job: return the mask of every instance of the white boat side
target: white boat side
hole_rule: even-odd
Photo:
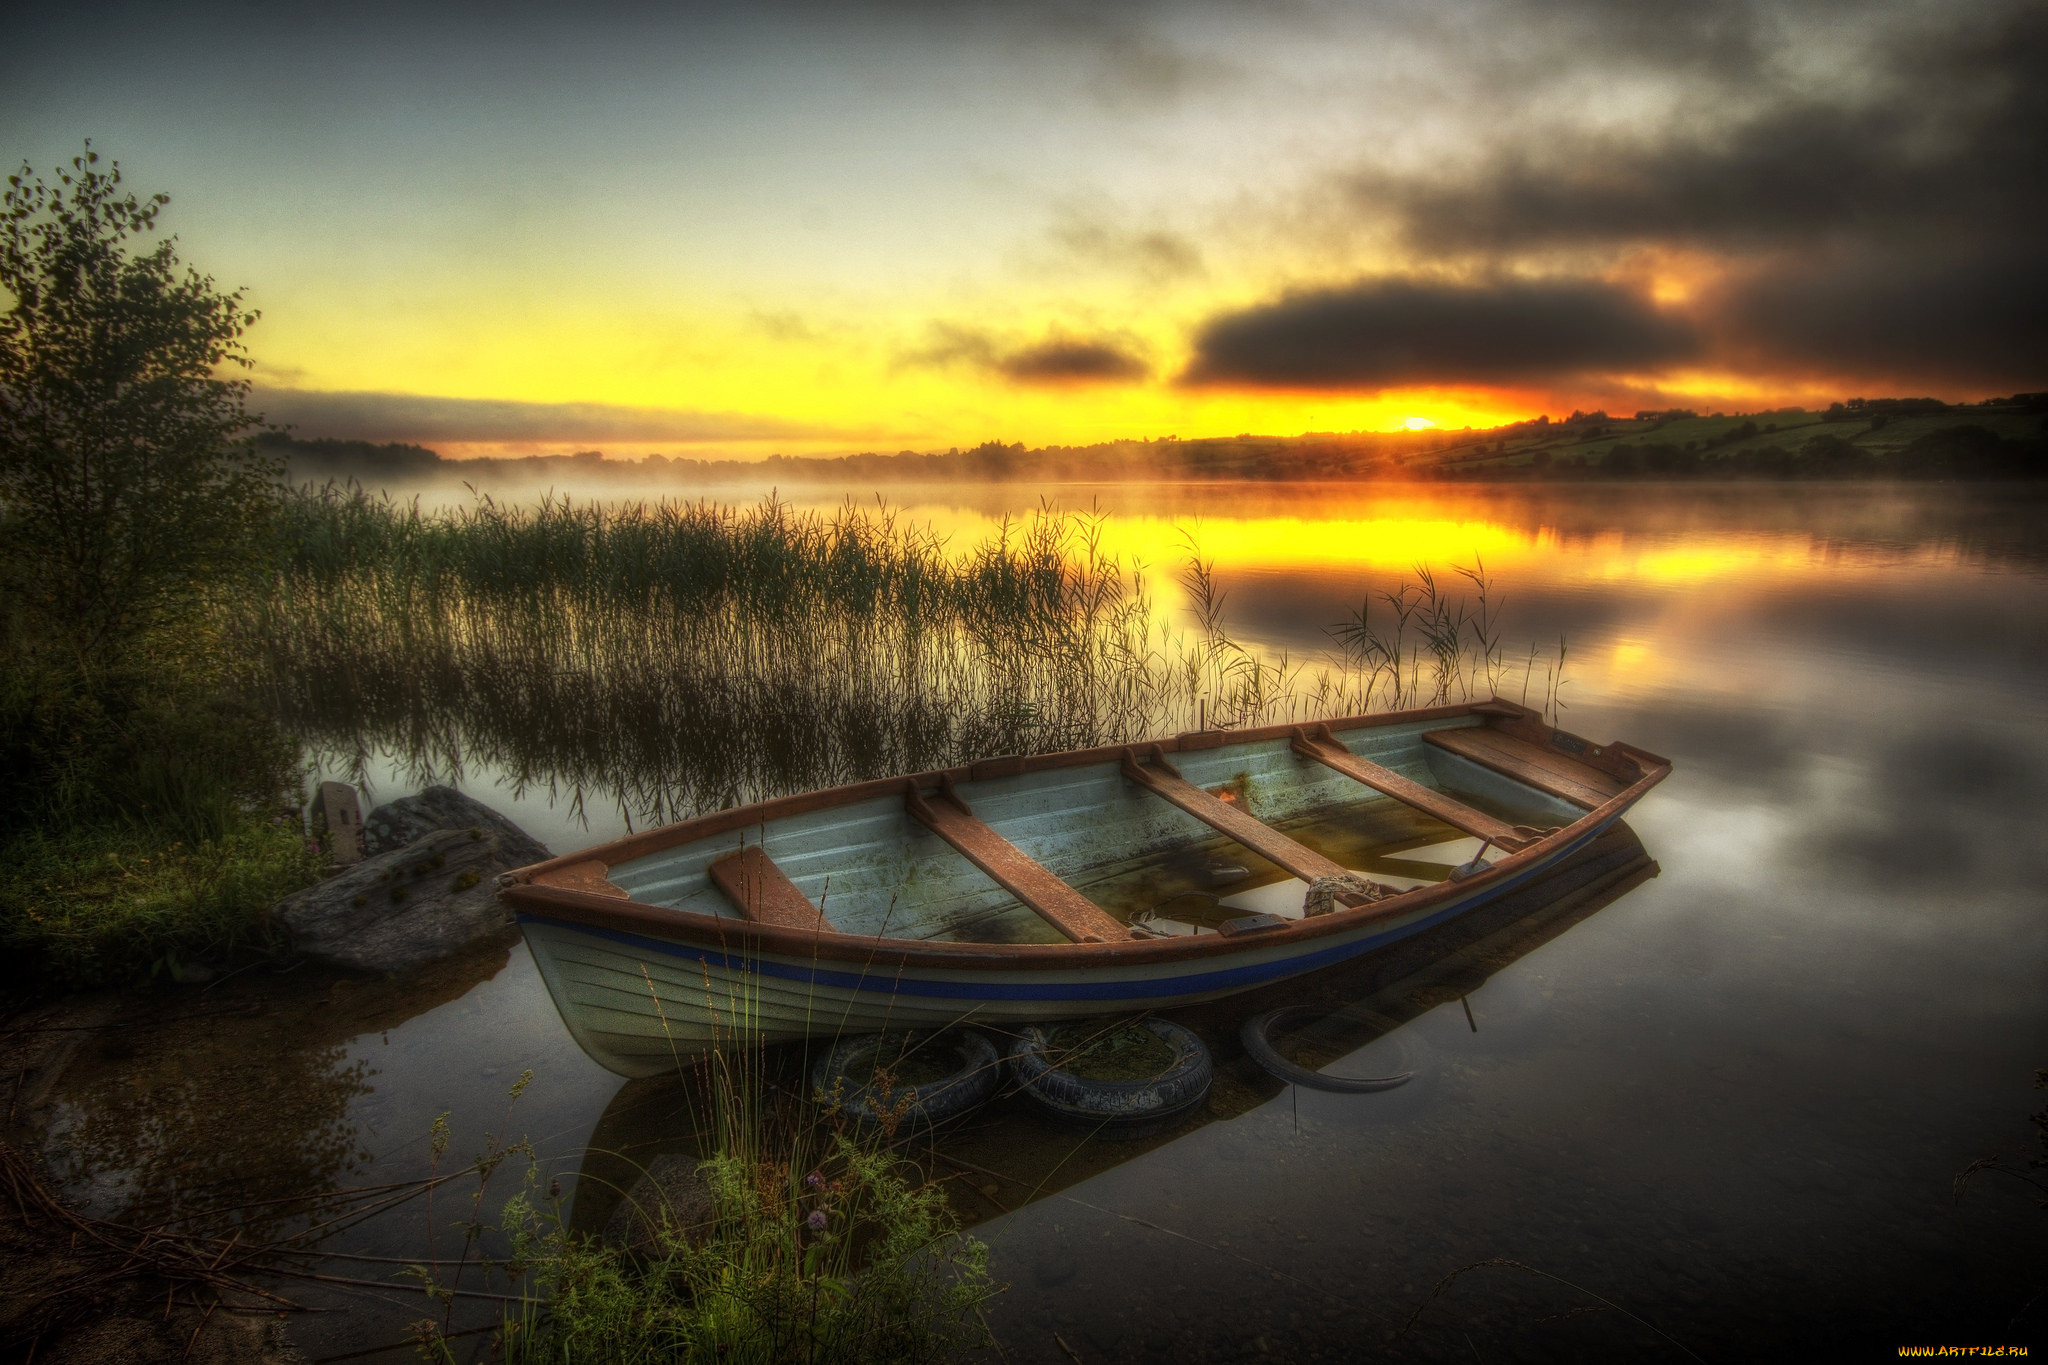
[[[1630,749],[1641,775],[1591,810],[1423,739],[1424,734],[1487,725],[1490,715],[1445,707],[1416,715],[1363,719],[1338,731],[1350,751],[1416,783],[1458,795],[1520,824],[1560,828],[1471,878],[1420,888],[1375,904],[1239,936],[1109,944],[1071,943],[906,811],[902,784],[936,784],[936,773],[759,805],[590,851],[620,900],[535,884],[527,874],[573,862],[580,854],[527,870],[508,893],[548,991],[577,1042],[606,1068],[630,1076],[660,1073],[688,1055],[744,1035],[770,1041],[968,1022],[998,1025],[1172,1008],[1237,993],[1342,962],[1450,919],[1530,881],[1598,836],[1669,769],[1663,761]],[[953,770],[954,789],[980,821],[1082,893],[1177,851],[1217,841],[1213,828],[1123,776],[1121,750],[1051,757],[1021,771]],[[1268,825],[1375,806],[1394,800],[1294,751],[1290,731],[1280,727],[1166,750],[1187,782],[1229,795]],[[830,928],[808,935],[749,923],[709,878],[709,864],[748,845],[757,846],[819,908]]]

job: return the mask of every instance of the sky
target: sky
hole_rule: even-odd
[[[258,407],[303,435],[417,441],[452,455],[577,450],[723,457],[1227,435],[1477,426],[1578,408],[1758,411],[1871,393],[1974,399],[2048,386],[2048,3],[2005,0],[1644,4],[1613,0],[1195,3],[865,3],[471,5],[74,4],[0,9],[0,153],[47,174],[89,139],[138,192],[167,191],[181,256],[262,311],[249,339]]]

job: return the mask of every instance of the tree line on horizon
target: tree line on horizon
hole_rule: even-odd
[[[1687,409],[1644,410],[1627,419],[1577,411],[1556,422],[1546,415],[1490,429],[1333,433],[1123,441],[1033,448],[991,440],[964,450],[811,456],[775,455],[756,461],[665,456],[608,459],[602,452],[451,459],[423,445],[295,436],[283,430],[259,434],[257,448],[281,463],[294,482],[410,483],[482,475],[525,480],[672,479],[703,482],[882,483],[1019,481],[1469,479],[2029,479],[2048,476],[2048,393],[2028,393],[1961,406],[1930,398],[1852,398],[1817,413],[1794,409],[1731,418]],[[1878,439],[1875,434],[1909,418],[1922,427],[1902,441]]]

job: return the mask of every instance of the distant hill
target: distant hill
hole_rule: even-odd
[[[1314,481],[1386,480],[1851,479],[1863,478],[1984,479],[2048,477],[2048,394],[2024,394],[1961,406],[1927,398],[1850,399],[1819,412],[1793,408],[1749,414],[1699,414],[1689,410],[1643,411],[1626,418],[1579,411],[1554,422],[1548,415],[1487,430],[1343,433],[1138,441],[1035,448],[991,442],[966,450],[720,461],[654,455],[639,459],[607,459],[595,450],[568,455],[450,460],[423,446],[261,435],[258,445],[283,457],[293,482],[350,481],[373,487],[447,482],[753,484],[897,484],[923,482]]]

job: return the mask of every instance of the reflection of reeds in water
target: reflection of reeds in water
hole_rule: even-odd
[[[267,593],[239,605],[235,629],[264,660],[279,714],[317,748],[358,765],[388,749],[421,780],[484,765],[552,793],[604,792],[633,818],[658,822],[766,796],[1002,754],[1134,741],[1202,724],[1236,726],[1400,705],[1427,688],[1406,660],[1354,647],[1314,676],[1230,640],[1211,570],[1193,553],[1183,583],[1194,599],[1198,630],[1191,636],[1162,629],[1141,575],[1101,549],[1101,517],[1043,510],[964,552],[877,506],[848,505],[829,517],[770,500],[746,509],[706,502],[501,504],[487,497],[447,514],[331,488],[290,502],[289,551]],[[1437,696],[1489,691],[1499,671],[1499,648],[1426,580]]]

